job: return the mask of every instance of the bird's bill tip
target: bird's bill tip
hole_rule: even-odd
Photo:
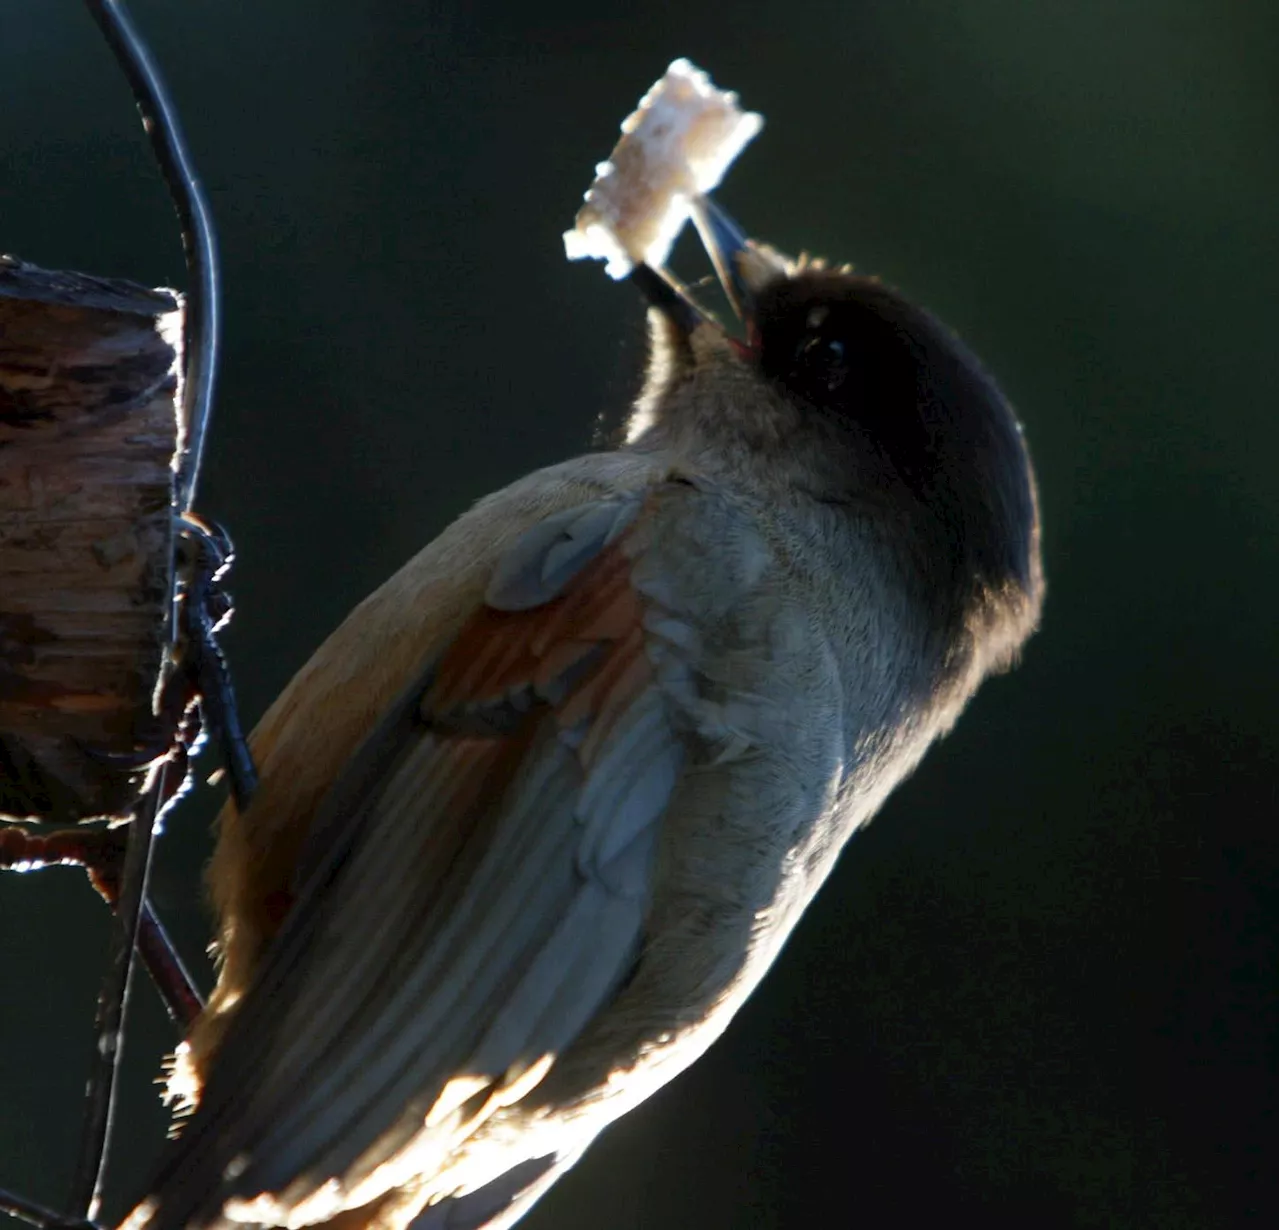
[[[770,282],[789,273],[789,263],[772,249],[751,239],[737,222],[709,196],[700,196],[691,203],[691,217],[712,263],[724,292],[740,321],[751,326],[755,303],[761,290]]]
[[[628,277],[651,307],[657,309],[687,337],[701,324],[708,323],[718,328],[718,324],[693,298],[687,289],[666,270],[641,263],[635,265]]]

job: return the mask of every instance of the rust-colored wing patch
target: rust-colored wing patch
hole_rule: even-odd
[[[587,771],[622,711],[653,681],[653,671],[644,653],[643,605],[631,582],[625,534],[609,545],[575,577],[569,590],[541,606],[519,611],[501,611],[485,606],[468,621],[438,665],[433,684],[422,701],[421,713],[442,735],[452,730],[472,732],[478,724],[506,734],[541,706],[551,706],[558,728],[573,733],[580,762]]]

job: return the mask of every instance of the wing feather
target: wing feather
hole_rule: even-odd
[[[296,903],[272,945],[214,1060],[203,1099],[161,1175],[149,1225],[157,1227],[228,1225],[228,1217],[299,1223],[374,1199],[412,1176],[433,1153],[442,1158],[488,1114],[530,1089],[631,971],[641,936],[659,828],[684,764],[684,744],[661,697],[646,650],[645,604],[632,585],[627,535],[642,510],[635,496],[601,501],[551,516],[530,531],[497,567],[486,598],[439,661],[399,699],[331,791],[315,820]]]

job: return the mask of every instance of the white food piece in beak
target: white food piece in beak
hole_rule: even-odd
[[[689,216],[691,201],[716,187],[733,161],[764,124],[761,115],[740,110],[736,93],[718,90],[707,75],[685,59],[677,59],[641,100],[637,109],[622,123],[622,136],[607,162],[601,163],[572,229],[563,235],[568,259],[596,258],[606,260],[606,271],[614,280],[624,277],[641,262],[659,270],[665,265],[672,245]]]

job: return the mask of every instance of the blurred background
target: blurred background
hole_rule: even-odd
[[[587,449],[620,421],[643,364],[643,312],[632,291],[563,258],[560,237],[626,112],[673,57],[687,54],[768,121],[719,196],[752,231],[780,246],[854,261],[937,311],[981,353],[1022,413],[1040,475],[1049,588],[1045,621],[1016,674],[994,681],[846,855],[761,990],[705,1060],[608,1133],[523,1225],[539,1230],[923,1226],[951,1218],[989,1227],[1203,1228],[1274,1224],[1276,683],[1275,6],[1258,0],[861,0],[659,5],[292,0],[132,0],[177,98],[220,228],[227,293],[225,362],[199,505],[235,533],[237,620],[224,639],[251,722],[349,608],[476,498],[532,468]],[[76,0],[0,0],[0,248],[42,265],[183,286],[177,230],[121,75]],[[78,872],[0,878],[0,1184],[58,1205],[72,1168],[107,916]],[[173,1036],[146,985],[130,1030],[107,1214],[140,1189],[166,1133],[155,1081]],[[153,897],[201,972],[208,927],[198,879],[220,790],[205,788],[175,815],[160,847]]]

